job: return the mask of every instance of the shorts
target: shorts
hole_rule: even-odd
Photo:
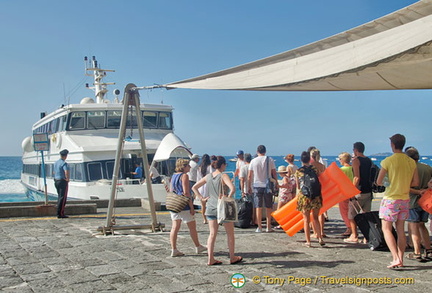
[[[173,221],[178,220],[180,220],[186,223],[195,221],[194,214],[193,216],[190,212],[190,210],[184,210],[179,213],[170,212],[171,218]]]
[[[409,215],[409,200],[400,200],[382,199],[380,206],[379,213],[379,218],[390,222],[395,222],[398,220],[407,220]]]
[[[261,207],[269,208],[273,208],[273,195],[270,193],[266,193],[266,188],[262,188],[258,187],[260,188],[254,188],[254,207],[257,208],[263,208]]]
[[[206,215],[207,220],[211,221],[212,220],[217,220],[217,216]]]
[[[355,199],[352,199],[348,206],[348,218],[349,220],[353,220],[355,216],[360,212],[358,212],[359,208],[359,204],[364,213],[365,212],[370,212],[371,210],[372,197],[372,193],[363,193],[355,196]],[[356,201],[358,202],[356,204],[355,200]]]
[[[406,220],[409,222],[418,223],[422,222],[424,223],[428,222],[428,219],[429,213],[423,210],[422,208],[418,207],[419,208],[409,209],[409,218]]]

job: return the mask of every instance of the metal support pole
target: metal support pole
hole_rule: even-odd
[[[118,175],[120,169],[121,157],[124,145],[124,140],[126,131],[128,110],[128,105],[134,105],[136,110],[136,114],[140,138],[140,143],[143,159],[145,176],[147,188],[148,197],[152,219],[152,223],[151,228],[154,233],[157,225],[160,229],[156,216],[152,186],[149,173],[150,173],[144,134],[140,106],[139,94],[134,84],[128,84],[125,89],[123,101],[124,105],[121,120],[116,155],[114,167],[110,198],[109,202],[106,222],[106,226],[101,229],[104,231],[111,229],[112,231],[112,224],[111,219],[112,219],[115,197],[117,190]]]
[[[126,132],[127,120],[129,95],[130,89],[135,85],[128,84],[125,89],[123,101],[123,109],[121,119],[119,134],[118,140],[115,160],[112,181],[111,191],[105,227],[111,227],[112,225],[111,221],[112,219],[114,203],[117,190],[118,175],[120,168],[122,151],[123,151],[125,132]]]
[[[44,160],[44,156],[43,151],[41,151],[42,165],[42,171],[44,183],[44,189],[45,201],[45,205],[48,205],[48,195],[47,190],[46,175],[45,164]]]
[[[139,92],[135,88],[133,93],[137,120],[140,138],[140,144],[143,158],[144,168],[145,179],[147,187],[147,192],[150,209],[151,214],[152,218],[152,227],[153,233],[157,225],[157,221],[155,209],[153,192],[151,179],[150,176],[150,171],[147,153],[142,120],[140,107]]]

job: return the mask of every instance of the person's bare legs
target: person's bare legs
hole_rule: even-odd
[[[320,245],[325,245],[323,238],[322,228],[320,225],[320,221],[318,220],[322,217],[319,216],[319,210],[321,209],[313,209],[312,212],[312,224],[314,228],[315,231],[317,231],[317,238],[319,242]],[[322,218],[324,218],[323,216]]]
[[[202,200],[201,201],[202,211],[203,223],[206,224],[208,223],[207,219],[205,215],[206,209],[206,201]]]
[[[177,248],[177,236],[181,226],[181,220],[173,220],[172,223],[172,227],[170,233],[170,241],[172,250],[176,250]]]
[[[224,223],[225,230],[227,234],[227,241],[229,252],[230,260],[230,264],[239,260],[239,257],[235,255],[235,242],[234,227],[234,223],[232,222],[226,222],[228,223]]]
[[[310,246],[311,245],[310,234],[310,210],[306,210],[302,212],[304,223],[304,230],[306,242],[306,246]]]
[[[209,220],[208,223],[209,227],[209,231],[210,231],[207,243],[208,259],[208,263],[209,265],[213,264],[217,261],[214,257],[214,249],[216,237],[218,232],[218,228],[219,226],[217,222],[217,220]]]
[[[256,223],[259,229],[262,229],[262,208],[256,208]]]
[[[271,231],[272,228],[271,223],[271,216],[272,218],[271,214],[273,210],[272,208],[266,208],[266,225],[267,231]]]
[[[191,238],[194,243],[195,247],[197,247],[201,246],[200,242],[199,241],[196,226],[196,221],[190,221],[192,222],[188,222],[187,225],[189,229]]]
[[[393,222],[382,220],[382,229],[386,243],[391,253],[392,257],[392,261],[389,266],[386,267],[391,268],[393,268],[403,266],[403,260],[404,259],[400,257],[399,249],[399,245],[403,242],[405,246],[406,245],[406,241],[405,237],[398,237],[398,242],[396,242],[396,240],[392,232]],[[402,226],[402,234],[399,234],[399,232],[397,229],[398,235],[403,236],[404,234],[403,224]],[[397,224],[399,221],[399,225],[400,227],[400,222],[398,219]],[[403,253],[402,252],[402,256],[403,258]]]

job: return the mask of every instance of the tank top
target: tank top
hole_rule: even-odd
[[[221,182],[222,174],[218,174],[214,178],[211,173],[206,176],[206,183],[208,191],[209,198],[206,204],[206,210],[205,215],[212,216],[216,216],[217,214],[217,206],[219,195],[221,191]]]
[[[360,180],[359,185],[361,193],[370,193],[372,190],[372,186],[370,178],[371,176],[371,170],[372,162],[369,158],[365,157],[358,157],[360,164]]]
[[[183,173],[174,173],[172,177],[171,184],[172,192],[179,195],[185,194],[184,193],[183,187],[181,179]],[[188,205],[187,204],[183,210],[190,210],[190,206]]]

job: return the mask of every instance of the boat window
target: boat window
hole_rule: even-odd
[[[88,177],[90,181],[98,180],[103,179],[102,172],[102,164],[98,162],[93,162],[95,163],[88,163],[87,167]]]
[[[143,113],[143,124],[144,128],[157,128],[157,112],[153,112],[145,111]]]
[[[122,115],[122,111],[107,111],[107,127],[109,128],[113,128],[117,129],[120,128],[121,117]]]
[[[73,163],[69,163],[70,173],[70,179],[76,181],[83,181],[83,175],[82,168],[82,164],[76,163],[78,164]]]
[[[72,112],[70,115],[71,119],[70,117],[69,128],[70,130],[83,129],[85,128],[85,112],[83,111],[81,112]]]
[[[66,129],[67,114],[62,116],[57,119],[59,119],[59,123],[58,132],[65,131]]]
[[[114,166],[115,162],[113,161],[108,161],[105,163],[106,169],[106,178],[108,179],[112,179],[114,168]],[[118,178],[122,178],[121,174],[121,170],[119,170],[119,174]]]
[[[87,127],[88,129],[92,129],[105,128],[105,111],[95,111],[93,112],[87,112]]]
[[[72,181],[75,181],[75,164],[68,164],[69,168],[69,174],[70,172],[69,177],[70,175],[69,179]]]
[[[131,127],[137,128],[138,126],[137,121],[135,108],[131,111],[130,109],[127,116],[127,127]]]
[[[159,115],[159,121],[158,128],[165,129],[172,129],[172,117],[171,113],[167,112],[160,112]]]
[[[49,134],[56,133],[58,128],[58,126],[59,118],[52,120],[50,123],[49,131],[48,132]]]

